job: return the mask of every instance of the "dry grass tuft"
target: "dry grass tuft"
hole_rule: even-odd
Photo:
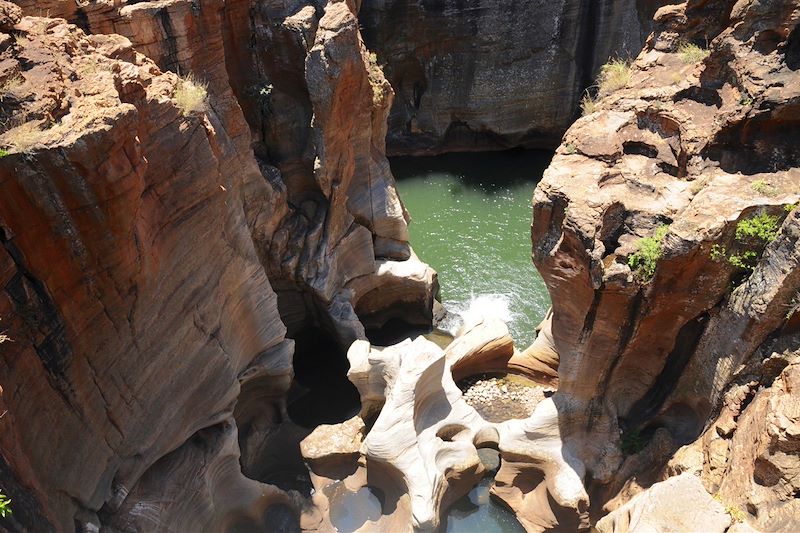
[[[6,148],[11,153],[19,153],[28,154],[33,152],[34,148],[42,142],[42,131],[37,123],[33,122],[27,122],[10,129],[0,136],[0,145]]]
[[[627,61],[620,59],[613,59],[601,67],[600,74],[598,78],[598,82],[599,94],[606,95],[623,88],[630,82],[632,74],[630,65]]]
[[[5,98],[10,96],[14,96],[17,91],[21,88],[25,80],[23,76],[17,73],[11,76],[4,81],[0,86],[0,102],[2,102]]]
[[[580,105],[583,117],[591,114],[597,111],[598,109],[597,101],[587,92],[581,100]]]
[[[694,64],[699,62],[706,58],[709,54],[709,51],[702,48],[692,43],[684,42],[678,46],[678,53],[682,62],[686,64]]]
[[[207,89],[207,84],[197,79],[192,73],[181,78],[176,88],[174,96],[177,104],[184,116],[196,113],[201,113],[206,110],[208,94]]]

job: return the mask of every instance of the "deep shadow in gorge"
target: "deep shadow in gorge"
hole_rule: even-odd
[[[331,335],[317,327],[309,327],[297,333],[295,339],[294,369],[295,378],[287,403],[288,414],[293,422],[303,427],[311,429],[321,424],[334,424],[343,422],[359,412],[360,402],[358,391],[347,378],[349,367],[345,352],[341,350]]]

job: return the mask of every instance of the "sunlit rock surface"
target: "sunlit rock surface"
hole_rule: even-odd
[[[392,318],[429,325],[437,275],[414,256],[407,242],[406,218],[384,155],[385,122],[393,93],[361,42],[353,4],[331,2],[331,6],[261,4],[251,18],[249,2],[19,2],[22,10],[0,2],[0,81],[3,85],[0,142],[8,154],[0,160],[1,294],[2,331],[14,341],[2,345],[2,490],[14,500],[13,523],[31,529],[108,526],[139,529],[262,527],[267,519],[298,520],[298,497],[244,477],[259,472],[260,451],[271,450],[270,435],[288,435],[285,397],[292,381],[293,338],[307,328],[322,328],[342,350],[364,336],[364,325],[379,327]],[[185,113],[176,105],[181,79],[190,74],[207,87],[207,99],[196,111]],[[240,467],[240,448],[248,451]]]
[[[602,92],[593,112],[578,120],[569,131],[534,195],[533,258],[550,291],[553,300],[552,347],[559,357],[559,391],[553,396],[564,446],[572,452],[571,468],[587,483],[593,512],[601,514],[647,486],[648,473],[684,444],[694,441],[719,415],[724,398],[747,380],[742,365],[761,367],[760,344],[796,330],[797,296],[800,285],[798,235],[800,187],[800,154],[797,143],[800,78],[797,71],[797,7],[786,3],[720,2],[694,2],[661,8],[656,15],[655,33],[632,67],[624,88]],[[730,464],[728,484],[759,462],[756,451],[736,448],[740,462],[727,464],[719,444],[702,450],[716,470]],[[772,497],[742,506],[743,518],[756,524],[786,502],[778,488]],[[651,272],[636,268],[634,257],[646,237],[657,242]],[[760,221],[769,227],[767,239],[748,239],[741,230]],[[776,480],[795,469],[797,454],[792,451],[776,470]],[[708,38],[708,51],[691,56],[680,47],[688,40],[704,46]],[[738,267],[735,258],[749,255],[750,269]],[[791,387],[775,391],[794,404]],[[740,434],[740,447],[759,449]],[[575,517],[585,516],[580,504],[572,509]]]

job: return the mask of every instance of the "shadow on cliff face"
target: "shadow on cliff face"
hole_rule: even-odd
[[[235,415],[240,429],[239,436],[242,470],[248,477],[277,486],[285,490],[295,490],[308,497],[311,493],[312,484],[300,450],[300,442],[319,425],[341,423],[357,414],[361,408],[359,392],[347,377],[349,365],[344,348],[332,332],[333,328],[323,307],[308,293],[291,286],[276,283],[280,316],[287,328],[287,337],[294,340],[293,370],[294,376],[285,403],[276,399],[275,391],[270,388],[270,377],[266,375],[262,382],[247,383],[242,389]]]
[[[396,177],[418,175],[423,167],[429,173],[444,173],[456,175],[465,186],[477,189],[487,195],[491,195],[510,186],[530,183],[533,177],[540,177],[549,165],[553,154],[546,150],[513,149],[494,152],[452,153],[435,156],[409,156],[395,157],[391,159],[392,170]],[[449,192],[455,197],[463,191],[454,189]]]

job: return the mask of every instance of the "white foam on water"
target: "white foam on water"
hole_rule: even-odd
[[[500,294],[484,294],[476,295],[472,294],[469,301],[455,302],[449,301],[444,304],[448,311],[459,316],[461,320],[450,321],[446,328],[451,334],[455,335],[487,319],[499,319],[510,325],[516,318],[515,314],[511,309],[511,299],[508,295]]]

